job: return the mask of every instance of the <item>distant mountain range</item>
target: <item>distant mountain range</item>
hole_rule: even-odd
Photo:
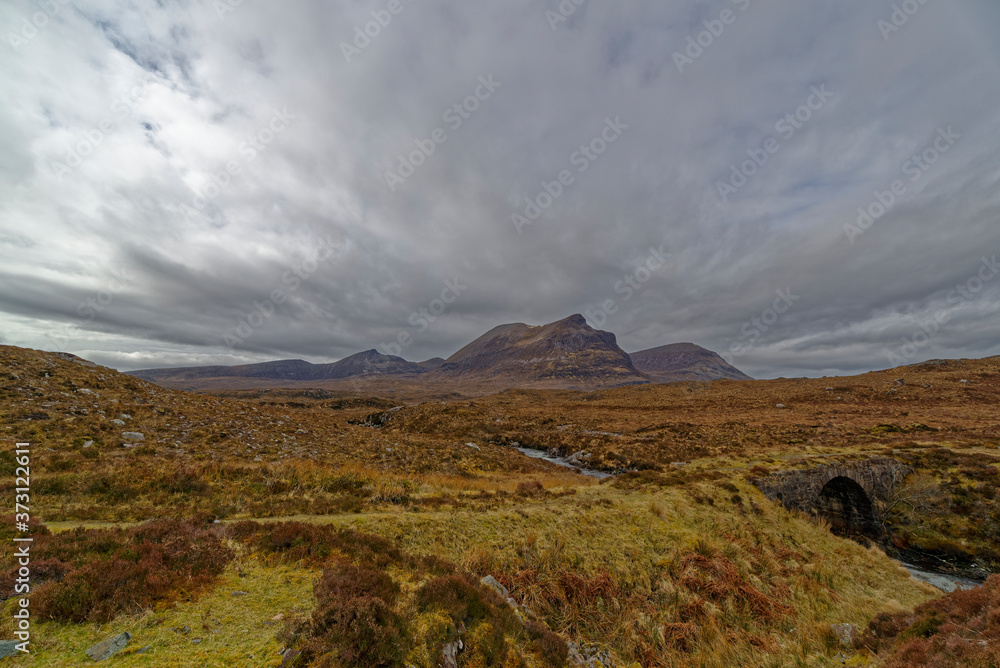
[[[531,326],[521,323],[504,325],[494,328],[446,359],[436,358],[417,363],[371,350],[356,354],[332,364],[314,364],[301,360],[286,360],[247,365],[135,370],[131,375],[168,386],[186,389],[231,387],[241,388],[308,385],[336,387],[347,381],[368,383],[379,380],[438,387],[457,386],[491,388],[531,388],[594,389],[626,385],[685,381],[750,380],[749,376],[727,363],[716,353],[690,343],[673,344],[628,354],[619,347],[613,333],[591,329],[582,315],[575,315],[547,325]]]

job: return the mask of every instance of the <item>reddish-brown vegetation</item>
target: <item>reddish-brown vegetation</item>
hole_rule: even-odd
[[[32,546],[33,589],[30,595],[33,613],[40,619],[72,621],[108,621],[120,614],[137,612],[158,603],[168,602],[193,593],[210,584],[220,575],[233,556],[232,551],[223,544],[219,530],[196,521],[157,520],[129,529],[74,530],[62,533],[38,536]],[[2,584],[7,597],[12,596],[16,567],[10,566]]]
[[[972,590],[954,592],[942,598],[917,607],[913,613],[880,614],[871,623],[868,630],[856,643],[860,646],[887,656],[881,665],[885,668],[986,668],[1000,666],[1000,575],[989,578],[983,586]]]

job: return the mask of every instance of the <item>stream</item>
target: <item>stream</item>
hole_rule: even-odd
[[[948,574],[938,573],[923,570],[907,562],[899,561],[910,573],[913,578],[931,585],[945,592],[952,592],[958,589],[965,590],[974,589],[982,584],[974,580]]]
[[[981,583],[973,580],[953,575],[928,571],[903,561],[896,560],[908,570],[913,578],[931,585],[945,592],[952,592],[958,589],[966,590],[978,587]],[[570,461],[564,457],[549,454],[547,451],[518,446],[515,448],[523,454],[530,457],[547,461],[598,479],[605,479],[613,476],[607,472],[584,468]]]
[[[613,476],[606,472],[581,467],[571,462],[565,457],[550,455],[547,451],[518,446],[515,448],[526,456],[547,461],[557,465],[572,469],[589,476],[599,479],[605,479]]]

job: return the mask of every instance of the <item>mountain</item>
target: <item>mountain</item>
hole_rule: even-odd
[[[436,374],[494,380],[510,386],[526,383],[546,382],[568,387],[601,385],[606,386],[645,383],[649,381],[637,372],[628,356],[617,344],[615,334],[592,329],[581,314],[542,326],[531,326],[521,323],[502,325],[491,330],[449,357]]]
[[[331,364],[314,364],[301,360],[287,360],[236,366],[214,366],[183,368],[149,369],[129,372],[133,376],[155,382],[168,381],[175,382],[223,378],[235,378],[283,381],[309,381],[342,379],[351,377],[377,375],[417,374],[427,371],[422,367],[396,356],[382,355],[373,349],[353,355]]]
[[[418,363],[418,367],[419,366],[427,370],[433,370],[438,368],[443,365],[447,361],[443,358],[439,357],[435,357]]]
[[[678,343],[649,349],[628,354],[635,369],[659,383],[683,381],[708,381],[724,379],[735,380],[752,380],[752,378],[726,362],[716,353],[691,343]]]
[[[745,380],[749,378],[713,352],[689,343],[675,344],[628,354],[617,345],[615,334],[591,328],[582,315],[575,315],[540,327],[519,323],[498,326],[471,342],[446,360],[438,357],[418,363],[368,350],[330,364],[315,364],[296,359],[228,367],[216,366],[132,371],[131,375],[175,388],[211,390],[280,387],[318,387],[356,392],[413,391],[455,392],[478,395],[515,387],[586,390],[651,382],[704,381],[723,379]]]
[[[213,366],[178,368],[151,369],[132,371],[128,373],[144,380],[156,382],[163,380],[187,381],[221,377],[284,380],[311,380],[317,378],[316,366],[303,360],[281,360],[263,363],[234,366]]]
[[[421,365],[410,362],[400,357],[380,354],[377,350],[374,349],[356,354],[329,365],[318,365],[325,368],[324,378],[335,379],[359,376],[378,375],[420,374],[426,371]]]

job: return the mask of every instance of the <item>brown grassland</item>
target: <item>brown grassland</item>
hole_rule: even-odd
[[[846,378],[646,385],[597,391],[511,390],[487,396],[422,397],[418,386],[387,394],[295,388],[188,394],[55,354],[0,346],[0,430],[3,434],[1,493],[14,509],[14,442],[31,442],[33,655],[12,659],[11,665],[70,666],[90,663],[83,650],[126,629],[135,637],[110,663],[123,666],[277,666],[283,663],[304,666],[438,666],[444,648],[461,639],[458,666],[573,666],[567,640],[606,666],[997,665],[1000,587],[995,579],[973,592],[945,595],[913,579],[890,555],[918,555],[964,574],[983,574],[1000,569],[1000,410],[1000,359],[946,361]],[[893,502],[877,509],[892,542],[867,546],[833,535],[825,523],[768,501],[749,481],[773,472],[878,455],[898,458],[916,469]],[[519,453],[513,444],[576,456],[590,467],[620,474],[603,482]],[[14,558],[5,548],[0,565],[5,599],[12,595]],[[489,574],[507,588],[516,608],[479,581]],[[12,637],[11,601],[0,616],[0,637]],[[11,545],[13,517],[0,524],[0,540]],[[836,632],[843,623],[859,630],[845,642]]]

